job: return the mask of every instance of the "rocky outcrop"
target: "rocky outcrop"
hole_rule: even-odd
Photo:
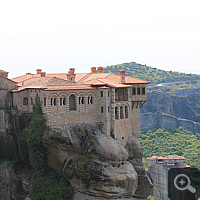
[[[13,169],[12,163],[8,163],[4,162],[5,163],[0,164],[0,199],[7,199],[20,200],[29,199],[26,194],[29,182],[25,179],[23,175],[16,175],[16,174]]]
[[[129,154],[129,156],[128,161],[131,162],[134,167],[135,171],[136,170],[138,177],[138,186],[134,195],[134,197],[143,198],[147,197],[151,192],[153,187],[153,185],[149,179],[147,175],[146,171],[143,165],[142,160],[143,154],[141,146],[139,140],[136,136],[132,135],[128,141],[125,147]]]
[[[141,114],[140,119],[140,124],[141,130],[149,129],[153,129],[153,128],[157,129],[159,128],[166,129],[170,127],[179,128],[177,127],[181,126],[186,130],[190,131],[194,133],[200,133],[200,123],[185,119],[181,119],[174,116],[169,115],[165,113],[159,112],[155,112],[157,113],[145,113]]]
[[[198,94],[192,94],[186,97],[174,96],[172,96],[168,94],[163,92],[156,91],[154,92],[149,92],[147,95],[147,101],[143,106],[141,109],[141,114],[146,113],[155,113],[158,111],[165,113],[169,115],[174,116],[178,118],[185,119],[200,123],[200,95]]]
[[[162,128],[167,129],[165,128],[173,127],[177,128],[181,126],[186,130],[191,131],[195,133],[200,132],[200,94],[192,94],[186,97],[172,96],[163,92],[156,92],[152,92],[148,93],[147,97],[147,101],[141,109],[140,126],[142,130],[156,128],[154,129]]]
[[[138,138],[134,136],[130,139],[126,149],[115,140],[109,136],[104,135],[98,128],[97,125],[85,125],[74,127],[67,126],[65,127],[56,127],[52,128],[54,133],[48,138],[47,142],[49,153],[48,161],[51,168],[57,169],[62,167],[64,176],[69,180],[74,189],[79,193],[76,193],[79,197],[82,193],[82,199],[92,199],[88,196],[95,196],[95,199],[121,199],[125,198],[132,199],[137,198],[139,199],[148,197],[152,189],[152,185],[147,177],[142,161],[142,150]]]

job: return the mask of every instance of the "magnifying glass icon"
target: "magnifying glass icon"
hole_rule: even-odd
[[[174,184],[177,189],[183,191],[187,189],[192,193],[195,193],[196,191],[196,189],[195,188],[191,186],[191,182],[189,177],[187,175],[183,174],[180,174],[176,176],[174,180]]]

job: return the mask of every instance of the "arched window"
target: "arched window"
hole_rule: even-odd
[[[125,118],[128,118],[128,106],[125,106]]]
[[[88,104],[93,104],[93,97],[91,96],[89,97],[88,98]]]
[[[118,112],[118,107],[115,107],[115,119],[119,119]]]
[[[46,97],[44,97],[44,106],[46,106]]]
[[[71,94],[69,98],[69,110],[76,110],[75,96],[76,95]]]
[[[84,103],[84,97],[79,97],[79,105],[85,104]]]
[[[28,105],[28,98],[25,97],[23,100],[23,105]]]
[[[66,105],[66,103],[65,98],[60,98],[60,105]]]
[[[31,105],[33,105],[33,100],[31,96]]]
[[[54,97],[55,98],[51,98],[51,106],[56,106],[56,98]]]
[[[123,113],[123,107],[121,105],[120,110],[120,119],[123,119],[124,118]]]

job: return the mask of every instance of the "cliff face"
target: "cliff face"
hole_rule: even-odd
[[[52,132],[46,136],[49,153],[48,162],[50,167],[54,169],[63,169],[63,174],[70,182],[76,191],[75,199],[93,199],[95,195],[95,199],[128,199],[132,200],[147,199],[153,187],[146,174],[145,168],[142,163],[142,150],[138,138],[133,135],[129,138],[129,142],[124,147],[118,142],[109,136],[107,136],[102,133],[98,124],[84,124],[79,126],[57,127],[52,127]],[[4,162],[0,164],[0,172],[4,175],[0,177],[0,195],[8,199],[29,199],[28,195],[29,191],[27,190],[29,182],[28,177],[26,172],[23,173],[18,169],[23,167],[23,161],[24,157],[19,152],[23,153],[23,147],[17,142],[19,133],[25,132],[30,120],[30,116],[26,115],[12,115],[10,111],[1,110],[0,113],[0,144],[0,160],[4,158]],[[12,161],[5,162],[5,158],[7,158]],[[25,151],[23,155],[27,155]],[[19,159],[21,163],[18,163]]]
[[[162,92],[151,92],[146,96],[148,96],[147,101],[141,109],[141,130],[155,128],[162,128],[177,127],[181,126],[185,129],[194,132],[200,132],[200,95],[196,94],[192,94],[186,97],[172,96]]]
[[[148,197],[153,187],[146,174],[146,172],[142,163],[142,150],[138,138],[134,136],[130,137],[129,141],[125,148],[118,142],[110,137],[105,135],[99,130],[97,125],[83,124],[85,125],[72,127],[68,126],[64,127],[58,127],[52,128],[54,133],[58,133],[59,137],[54,134],[48,138],[47,145],[48,143],[49,159],[49,166],[55,169],[57,169],[63,166],[63,171],[64,175],[70,182],[73,187],[77,192],[75,198],[80,197],[81,193],[83,194],[81,199],[91,199],[90,195],[95,196],[100,199],[122,199],[125,197],[129,199],[144,199]]]
[[[181,126],[186,130],[190,131],[194,133],[200,133],[200,123],[185,119],[180,119],[174,116],[169,115],[158,111],[159,112],[151,113],[145,113],[140,116],[141,121],[140,126],[141,124],[141,130],[149,129],[153,129],[153,128],[157,129],[159,128],[166,129],[170,127],[179,128],[177,127]]]

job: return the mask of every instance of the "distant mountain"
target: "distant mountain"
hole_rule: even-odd
[[[192,74],[190,72],[190,74],[175,72],[162,70],[148,66],[139,64],[135,62],[129,62],[131,63],[126,63],[108,66],[104,68],[104,72],[107,73],[111,72],[114,73],[119,74],[119,70],[121,69],[125,69],[126,71],[126,75],[129,76],[130,76],[144,80],[150,81],[152,85],[152,83],[165,83],[174,82],[183,81],[200,80],[200,75]]]

